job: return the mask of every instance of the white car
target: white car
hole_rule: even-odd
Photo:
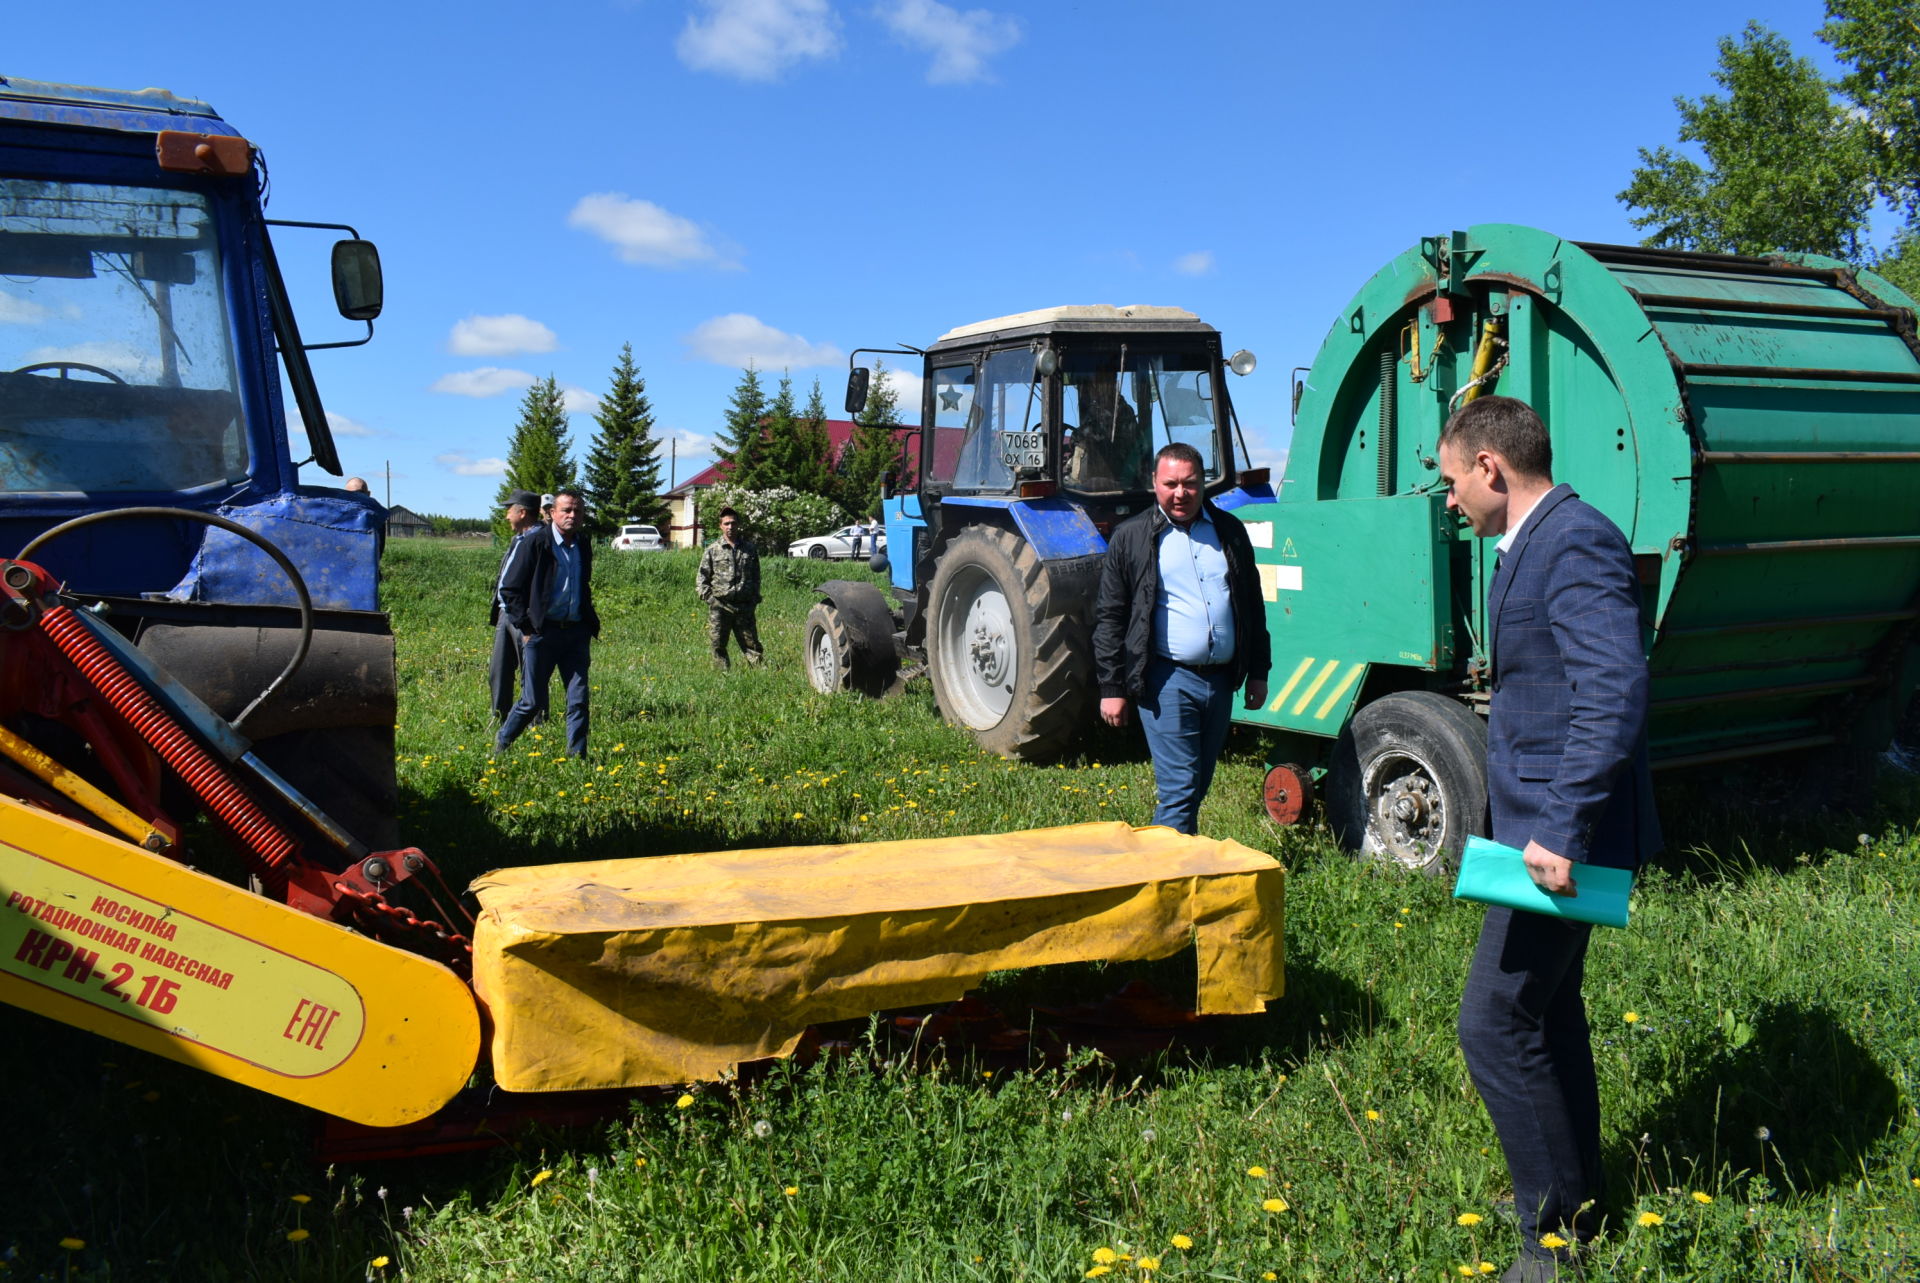
[[[824,535],[806,538],[790,543],[788,556],[818,559],[847,559],[871,556],[876,549],[884,550],[887,542],[884,526],[855,524],[846,526]]]
[[[664,548],[665,544],[657,527],[647,524],[625,524],[614,538],[611,545],[615,551],[658,550]]]

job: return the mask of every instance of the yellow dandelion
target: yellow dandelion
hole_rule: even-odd
[[[1246,1170],[1246,1174],[1250,1177],[1257,1178],[1266,1178],[1268,1175],[1267,1169],[1260,1165],[1253,1165]]]
[[[305,1241],[310,1236],[310,1232],[304,1228],[297,1228],[288,1232],[285,1237],[287,1242],[298,1243]]]
[[[1277,1278],[1277,1274],[1272,1271],[1264,1271],[1261,1278],[1269,1283],[1273,1283]]]
[[[1557,1250],[1569,1245],[1569,1241],[1556,1233],[1550,1232],[1539,1239],[1540,1245],[1550,1250]]]
[[[311,1196],[302,1193],[291,1195],[289,1199],[297,1204],[305,1205],[311,1202]]]
[[[1289,1204],[1282,1198],[1275,1197],[1263,1200],[1262,1207],[1264,1211],[1277,1214],[1289,1210]]]
[[[783,1190],[783,1195],[790,1198],[797,1196],[800,1191],[798,1186],[794,1185],[788,1185]]]
[[[1623,1014],[1623,1020],[1628,1023],[1634,1023],[1638,1022],[1640,1018],[1638,1012],[1629,1010]]]
[[[1470,1278],[1475,1276],[1475,1272],[1474,1267],[1469,1264],[1462,1264],[1457,1267],[1458,1271],[1462,1276]]]
[[[1177,1249],[1184,1251],[1192,1249],[1193,1240],[1185,1234],[1173,1234],[1169,1240],[1171,1245]]]
[[[634,1163],[635,1169],[640,1169],[646,1167],[648,1163],[647,1157],[641,1156],[636,1156]]]
[[[64,1237],[59,1242],[59,1248],[68,1251],[78,1251],[85,1248],[85,1240],[75,1237]]]
[[[536,1188],[548,1180],[553,1176],[552,1170],[541,1170],[532,1177],[530,1184],[530,1188]]]
[[[1110,1265],[1120,1258],[1118,1253],[1110,1248],[1103,1246],[1092,1251],[1092,1260],[1098,1265]]]
[[[1637,1219],[1637,1224],[1642,1227],[1652,1227],[1662,1225],[1665,1221],[1660,1214],[1651,1211],[1641,1212]]]
[[[1378,1121],[1382,1118],[1378,1110],[1368,1109],[1365,1113],[1366,1118],[1370,1121]]]
[[[1457,1224],[1464,1227],[1470,1227],[1480,1224],[1483,1218],[1479,1213],[1467,1212],[1459,1215],[1456,1219]]]
[[[1478,1271],[1482,1274],[1491,1274],[1498,1268],[1494,1263],[1484,1260],[1478,1263]]]
[[[390,1259],[387,1255],[382,1255],[372,1259],[370,1266],[375,1269],[386,1269],[390,1263]]]
[[[689,1094],[682,1094],[675,1102],[676,1108],[684,1110],[691,1107],[694,1102],[694,1098]]]
[[[1711,1204],[1714,1200],[1712,1195],[1699,1191],[1694,1191],[1691,1196],[1694,1201],[1702,1205]]]
[[[1136,1267],[1143,1272],[1151,1272],[1160,1269],[1160,1261],[1158,1257],[1141,1256],[1136,1263]]]
[[[1111,1273],[1111,1268],[1103,1264],[1095,1264],[1085,1271],[1083,1277],[1088,1278],[1097,1278]]]
[[[797,811],[792,814],[792,819],[799,820],[804,818],[804,812],[800,811]]]

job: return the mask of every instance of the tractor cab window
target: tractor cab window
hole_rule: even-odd
[[[0,179],[0,492],[172,492],[245,479],[250,461],[239,402],[213,212],[204,198],[190,192],[85,183]]]
[[[1216,440],[1211,358],[1203,352],[1155,352],[1120,346],[1109,349],[1079,349],[1069,353],[1062,364],[1061,381],[1064,470],[1062,480],[1068,488],[1087,493],[1151,491],[1153,458],[1158,448],[1175,441],[1191,444],[1199,451],[1208,481],[1221,475]]]
[[[931,459],[927,466],[927,481],[946,490],[952,488],[964,442],[975,413],[976,369],[970,361],[964,364],[935,367],[930,378],[933,417],[930,441]]]
[[[984,376],[960,448],[952,488],[1002,493],[1012,490],[1015,470],[1037,470],[1045,467],[1044,388],[1034,369],[1033,350],[1025,348],[988,354],[984,366]]]

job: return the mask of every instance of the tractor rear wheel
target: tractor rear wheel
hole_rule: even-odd
[[[981,747],[1010,760],[1045,760],[1062,754],[1084,728],[1091,677],[1090,643],[1085,623],[1068,603],[1056,600],[1051,575],[1028,543],[1008,530],[982,526],[963,531],[941,555],[931,586],[927,658],[937,700],[945,719],[970,730]]]
[[[1365,858],[1439,876],[1455,867],[1468,835],[1486,835],[1488,802],[1485,722],[1455,699],[1434,692],[1410,691],[1388,694],[1360,708],[1338,741],[1328,778],[1327,813],[1337,839]]]

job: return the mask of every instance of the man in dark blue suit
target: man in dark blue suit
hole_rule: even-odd
[[[1550,894],[1577,895],[1579,864],[1635,868],[1660,848],[1647,755],[1648,675],[1631,545],[1611,521],[1552,479],[1550,437],[1538,416],[1522,401],[1489,395],[1470,402],[1447,423],[1438,450],[1450,508],[1462,514],[1479,537],[1501,537],[1487,610],[1491,689],[1488,774],[1494,840],[1523,850],[1529,875]],[[1603,1179],[1596,1077],[1581,986],[1590,925],[1498,907],[1488,909],[1462,999],[1458,1030],[1465,1059],[1499,1136],[1512,1177],[1523,1252],[1501,1278],[1521,1282],[1577,1277],[1577,1246],[1596,1232]]]

